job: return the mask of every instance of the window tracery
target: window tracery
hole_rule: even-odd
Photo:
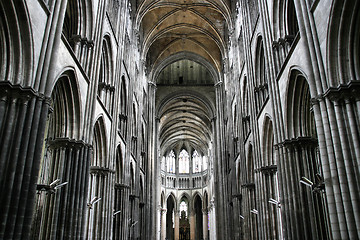
[[[179,173],[189,173],[189,156],[188,152],[184,149],[180,152],[179,157]]]
[[[193,171],[194,173],[201,172],[202,168],[201,163],[202,165],[201,157],[197,151],[195,150],[193,153],[192,157],[193,163]]]
[[[167,158],[167,172],[171,173],[175,173],[175,154],[173,150],[171,151],[170,152]]]

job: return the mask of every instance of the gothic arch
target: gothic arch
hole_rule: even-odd
[[[259,175],[260,181],[258,181],[262,191],[260,191],[260,198],[265,204],[261,207],[260,218],[261,225],[265,226],[265,231],[261,233],[264,239],[279,239],[281,235],[280,234],[281,229],[279,229],[280,223],[280,219],[279,203],[275,205],[269,203],[270,199],[277,201],[279,201],[278,187],[277,168],[276,161],[274,158],[274,135],[273,124],[270,116],[266,115],[264,121],[262,145],[263,153],[262,162],[260,166],[260,173]]]
[[[116,166],[115,173],[114,198],[113,201],[114,210],[113,215],[114,220],[113,221],[113,239],[121,239],[124,233],[125,223],[125,209],[124,204],[126,201],[128,190],[125,186],[124,175],[125,170],[124,169],[125,164],[123,152],[120,143],[116,149],[115,168]]]
[[[167,193],[166,202],[171,198],[174,202],[174,206],[176,210],[177,209],[176,206],[178,206],[177,199],[175,196],[176,195],[172,192],[171,191],[168,195]]]
[[[170,193],[167,198],[166,203],[166,210],[167,208],[166,217],[166,238],[169,239],[174,239],[175,233],[175,228],[174,230],[175,222],[175,215],[178,209],[177,207],[178,205],[175,197],[173,193]]]
[[[64,21],[63,28],[63,33],[65,37],[72,47],[74,47],[76,41],[83,39],[91,39],[93,34],[92,30],[93,26],[92,9],[92,3],[88,0],[68,0]]]
[[[129,183],[131,191],[132,193],[135,189],[135,171],[134,164],[131,160],[130,164],[129,173]]]
[[[255,164],[254,159],[253,147],[251,143],[248,147],[246,162],[246,167],[247,171],[246,172],[248,175],[246,181],[248,183],[254,183],[255,180],[254,177]]]
[[[86,238],[91,239],[102,239],[110,233],[104,231],[103,229],[106,228],[106,224],[102,224],[105,220],[111,213],[105,211],[106,207],[110,204],[110,199],[105,197],[107,192],[111,190],[106,185],[109,173],[109,164],[107,152],[107,143],[106,130],[104,118],[101,114],[96,121],[93,128],[93,155],[90,170],[90,181],[88,195],[89,208],[93,210],[89,212],[88,218],[87,233]],[[100,200],[92,205],[95,198]]]
[[[299,70],[293,68],[290,73],[289,78],[289,82],[287,92],[287,101],[288,111],[286,112],[287,126],[287,132],[288,138],[291,138],[305,136],[316,136],[316,133],[314,119],[314,114],[313,114],[310,100],[311,100],[309,85],[307,81],[306,76]]]
[[[32,86],[33,72],[33,44],[32,33],[30,25],[30,21],[26,4],[22,1],[16,1],[16,4],[12,3],[8,4],[9,2],[3,3],[3,0],[0,4],[0,77],[1,81],[8,81],[12,84],[19,84],[25,86]]]
[[[196,197],[199,197],[201,201],[201,203],[203,202],[203,198],[200,192],[199,191],[195,191],[192,195],[191,202],[191,207],[193,211],[195,208],[195,201]]]
[[[55,131],[48,131],[48,138],[61,138],[80,139],[81,108],[79,91],[77,83],[76,75],[73,69],[69,69],[62,72],[55,82],[54,85],[51,96],[53,113],[50,114],[55,116],[50,118],[49,127]]]
[[[353,0],[337,0],[333,2],[328,31],[327,46],[329,81],[329,85],[332,87],[338,87],[339,84],[349,84],[351,81],[360,79],[360,5],[359,1]]]
[[[196,193],[193,198],[193,201],[192,206],[193,204],[192,210],[194,213],[194,214],[195,222],[194,220],[195,226],[195,239],[203,239],[203,200],[199,193]]]
[[[244,139],[247,139],[251,131],[250,118],[250,107],[249,92],[249,88],[248,83],[247,76],[245,76],[243,81],[242,92],[241,91],[242,97],[242,124]]]
[[[69,70],[65,72],[58,78],[51,94],[53,113],[50,114],[54,116],[50,118],[48,138],[54,139],[57,138],[66,138],[76,139],[79,137],[80,129],[80,103],[77,85],[74,72]]]
[[[190,204],[192,198],[191,197],[188,193],[184,192],[180,195],[179,199],[181,200],[182,198],[186,198],[187,199],[189,204]],[[180,202],[179,203],[180,205]]]
[[[298,235],[304,238],[309,238],[328,239],[327,218],[327,211],[324,205],[324,200],[320,189],[323,183],[321,179],[322,174],[320,162],[318,160],[318,143],[315,125],[314,114],[312,109],[309,85],[306,78],[299,70],[293,69],[290,73],[289,85],[287,95],[287,110],[286,114],[287,122],[287,131],[288,139],[283,142],[288,154],[290,162],[286,163],[287,167],[286,171],[299,181],[304,177],[311,180],[319,189],[319,191],[310,193],[311,188],[303,184],[294,184],[290,190],[283,189],[283,191],[291,191],[286,194],[294,195],[298,199],[303,199],[299,202],[294,202],[293,198],[288,200],[286,196],[284,201],[289,203],[294,208],[301,208],[302,210],[296,213],[296,219],[308,218],[308,221],[302,222],[298,222]]]
[[[124,75],[121,77],[121,81],[120,86],[121,86],[120,91],[120,102],[119,107],[120,105],[119,114],[119,124],[118,129],[121,135],[124,139],[126,139],[127,129],[128,116],[127,115],[127,104],[128,100],[127,95],[127,88],[125,76]]]
[[[106,133],[105,129],[106,129],[104,120],[103,116],[100,116],[96,121],[94,127],[94,132],[93,147],[94,151],[93,156],[92,166],[107,167],[109,166],[109,162],[105,159],[108,159],[107,154],[107,140]]]
[[[264,154],[262,159],[263,161],[262,166],[265,166],[276,165],[273,152],[274,150],[274,134],[272,121],[270,117],[271,116],[266,115],[263,126],[263,137],[262,146],[263,150],[262,151]]]
[[[268,77],[266,64],[265,57],[264,45],[262,36],[258,36],[257,41],[255,53],[255,72],[254,87],[255,97],[256,113],[259,113],[260,111],[263,107],[268,97]]]
[[[128,114],[127,113],[127,107],[126,109],[127,103],[127,85],[125,76],[123,75],[121,78],[121,83],[120,102],[120,113],[124,115]]]
[[[113,68],[114,68],[113,63],[113,54],[110,37],[109,35],[104,35],[102,42],[102,51],[101,55],[99,75],[98,86],[98,95],[108,112],[112,115],[113,110],[112,108],[114,104],[114,93],[115,89],[114,85]]]
[[[286,40],[291,40],[295,37],[299,30],[297,21],[297,17],[295,9],[293,0],[275,0],[273,6],[273,23],[274,23],[273,27],[276,40],[278,38],[283,38]]]
[[[69,196],[69,192],[80,191],[85,194],[85,183],[86,175],[85,171],[80,171],[81,168],[87,168],[87,147],[83,142],[78,140],[80,133],[80,110],[80,106],[75,76],[73,71],[65,71],[57,80],[51,95],[53,112],[50,114],[47,131],[45,134],[44,155],[42,159],[38,180],[38,184],[50,184],[56,180],[60,182],[68,182],[68,184],[61,189],[57,198],[53,198],[49,197],[44,199],[39,195],[37,200],[38,210],[35,214],[35,218],[32,233],[33,237],[37,236],[40,239],[49,239],[53,237],[55,232],[59,232],[59,237],[69,235],[71,220],[75,219],[81,220],[83,207],[68,214],[58,214],[57,210],[61,205],[63,209],[69,209],[73,206],[77,205],[84,204],[85,196],[80,195],[73,195]],[[55,226],[51,224],[54,221],[61,223]],[[78,186],[81,182],[84,186]]]
[[[124,180],[123,175],[124,177],[124,160],[122,152],[121,145],[118,145],[116,149],[116,153],[115,164],[116,168],[115,173],[115,182],[118,183],[122,183]]]

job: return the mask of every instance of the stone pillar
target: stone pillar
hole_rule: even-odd
[[[161,238],[159,239],[164,240],[165,240],[166,236],[166,217],[167,209],[162,209],[160,210],[161,224],[160,222],[161,228]]]
[[[81,141],[65,138],[58,138],[53,140],[48,140],[48,148],[47,152],[49,161],[43,163],[53,165],[52,169],[45,169],[41,173],[49,179],[60,179],[64,182],[68,182],[68,184],[57,191],[51,198],[50,194],[43,204],[42,212],[37,212],[37,220],[39,228],[33,230],[33,239],[53,239],[57,238],[64,239],[80,239],[83,235],[83,228],[85,224],[86,198],[87,187],[89,180],[89,174],[88,176],[91,146]],[[43,191],[42,184],[38,184],[38,191]]]
[[[175,240],[179,240],[179,229],[180,221],[179,217],[180,215],[180,211],[178,210],[175,211],[174,209],[175,213],[175,221],[174,238]]]
[[[148,84],[149,103],[148,107],[149,109],[149,113],[148,132],[151,133],[148,137],[148,149],[149,153],[148,155],[147,172],[152,174],[146,174],[146,181],[149,188],[149,192],[146,197],[147,197],[146,201],[148,204],[148,208],[146,214],[146,219],[148,219],[151,224],[147,224],[146,231],[148,235],[149,239],[159,239],[158,232],[156,231],[158,222],[156,214],[152,214],[156,211],[159,201],[161,192],[160,182],[158,179],[160,175],[158,170],[161,168],[160,161],[157,161],[158,156],[157,151],[157,121],[155,117],[155,104],[156,84],[150,81]]]
[[[105,229],[109,229],[107,220],[111,217],[106,209],[109,209],[109,196],[107,195],[109,182],[109,177],[110,169],[100,167],[96,166],[90,166],[90,175],[89,184],[90,184],[88,196],[88,202],[95,197],[101,198],[102,199],[93,206],[88,204],[89,209],[93,209],[89,213],[89,220],[88,239],[105,239],[109,237],[109,232]]]
[[[191,212],[189,215],[190,227],[190,238],[191,240],[195,240],[196,223],[195,220],[195,212]]]
[[[214,200],[211,200],[209,210],[210,219],[209,217],[210,224],[209,239],[213,240],[217,239],[216,224],[215,215]]]
[[[208,232],[208,211],[207,209],[203,209],[203,238],[204,240],[208,240],[209,239]]]

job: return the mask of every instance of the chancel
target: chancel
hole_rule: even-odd
[[[47,240],[260,240],[360,240],[360,0],[0,0],[0,239]]]

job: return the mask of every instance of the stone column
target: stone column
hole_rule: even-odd
[[[179,225],[180,221],[179,217],[180,215],[180,211],[178,210],[174,210],[175,212],[175,223],[174,227],[175,225],[174,234],[175,232],[174,236],[175,240],[179,240],[179,227],[180,223]]]
[[[195,213],[194,211],[190,213],[189,213],[190,229],[190,238],[191,240],[195,240],[195,235],[196,227],[195,229],[196,225],[195,218]]]
[[[209,217],[210,225],[210,232],[209,239],[215,240],[216,239],[217,239],[216,225],[214,203],[213,199],[210,203],[209,211],[210,219]]]
[[[161,222],[161,238],[159,239],[164,240],[165,240],[166,236],[166,217],[167,209],[162,209],[160,210]]]
[[[146,197],[147,197],[146,201],[148,205],[146,213],[146,219],[148,219],[151,224],[147,224],[146,231],[148,235],[149,239],[159,239],[157,228],[157,223],[158,223],[156,214],[153,214],[156,210],[159,202],[161,190],[160,181],[158,181],[159,175],[158,169],[162,168],[159,163],[161,161],[157,161],[158,156],[157,153],[157,122],[155,110],[155,102],[156,88],[156,84],[152,82],[148,82],[149,113],[148,132],[149,130],[148,142],[148,149],[149,153],[148,155],[147,172],[152,174],[146,174],[146,181],[149,188],[149,192]]]
[[[207,209],[203,209],[203,238],[204,240],[208,240],[208,236],[209,238],[208,233],[208,211]]]

